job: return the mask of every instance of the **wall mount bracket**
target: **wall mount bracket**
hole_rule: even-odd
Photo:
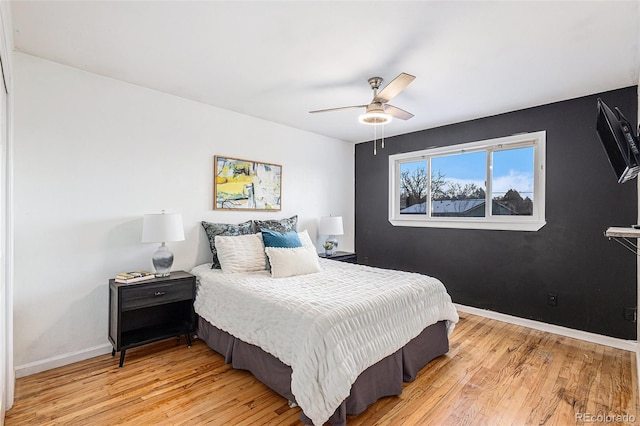
[[[604,234],[609,240],[613,240],[620,244],[628,250],[633,253],[637,256],[640,256],[640,247],[638,244],[637,239],[640,238],[640,229],[632,227],[611,227],[606,230]],[[635,241],[631,240],[635,238]]]

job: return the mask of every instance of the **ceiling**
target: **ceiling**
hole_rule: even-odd
[[[15,50],[98,74],[233,111],[350,142],[373,140],[373,127],[358,123],[358,109],[311,115],[310,110],[368,103],[373,95],[366,79],[375,75],[385,79],[383,86],[403,71],[416,76],[416,80],[389,103],[416,114],[410,121],[395,120],[384,127],[386,137],[638,84],[640,64],[640,14],[638,1],[509,1],[503,2],[489,1],[379,1],[283,1],[168,1],[15,1],[11,3]]]

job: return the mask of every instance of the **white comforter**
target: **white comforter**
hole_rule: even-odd
[[[323,425],[350,392],[350,388],[362,371],[402,347],[429,325],[445,319],[450,334],[459,317],[442,283],[434,278],[418,274],[380,269],[330,260],[320,259],[323,272],[287,278],[272,279],[267,272],[240,274],[224,274],[219,270],[210,270],[210,264],[200,265],[192,270],[200,282],[194,307],[197,313],[213,325],[244,341],[258,346],[292,368],[291,389],[298,404],[315,425]]]

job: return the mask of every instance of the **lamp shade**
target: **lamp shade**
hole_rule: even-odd
[[[181,241],[185,239],[182,218],[181,214],[177,213],[172,213],[168,214],[162,213],[160,214],[145,214],[143,217],[143,221],[142,242],[160,242]]]
[[[328,217],[321,217],[320,222],[319,229],[319,233],[325,235],[343,235],[343,224],[341,216],[330,216]]]

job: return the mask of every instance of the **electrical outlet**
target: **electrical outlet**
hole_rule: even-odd
[[[548,305],[553,306],[557,306],[558,304],[558,299],[556,294],[550,293],[549,292],[547,299],[547,301]]]
[[[637,322],[637,308],[625,307],[624,310],[624,318],[626,321]]]

